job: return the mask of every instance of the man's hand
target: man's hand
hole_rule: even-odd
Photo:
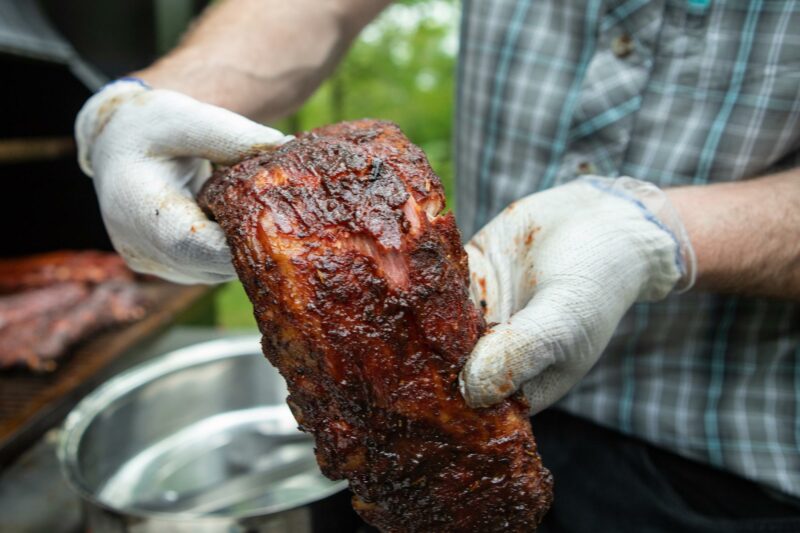
[[[181,283],[216,283],[232,278],[234,273],[225,239],[218,225],[208,220],[194,201],[194,195],[210,174],[209,161],[224,164],[234,163],[255,150],[275,147],[290,138],[277,131],[255,123],[230,111],[197,101],[182,94],[166,90],[151,90],[136,80],[121,80],[110,85],[88,100],[79,114],[75,125],[80,165],[86,174],[93,177],[104,221],[115,248],[134,270],[155,275]]]
[[[688,289],[694,278],[694,256],[683,226],[663,192],[651,184],[627,178],[616,179],[589,178],[530,196],[512,204],[485,227],[466,246],[470,261],[472,297],[484,308],[490,331],[480,339],[462,372],[462,391],[470,406],[486,406],[497,402],[522,387],[535,413],[562,397],[595,364],[625,312],[634,302],[661,300],[675,288]]]

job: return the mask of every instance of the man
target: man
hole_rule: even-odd
[[[488,405],[522,388],[536,413],[559,400],[558,405],[532,420],[544,460],[556,478],[556,502],[543,531],[800,531],[800,215],[800,42],[792,29],[800,26],[798,2],[616,1],[465,0],[463,17],[457,125],[459,217],[465,236],[483,227],[468,245],[474,296],[496,327],[480,341],[462,373],[462,390],[472,406]],[[207,159],[224,163],[239,159],[256,145],[280,145],[285,136],[239,117],[275,118],[298,106],[332,69],[362,27],[389,2],[373,0],[227,0],[205,14],[177,49],[130,81],[114,83],[88,102],[75,124],[84,168],[94,179],[105,221],[117,248],[135,268],[180,281],[216,282],[232,277],[228,252],[218,227],[206,220],[190,197],[207,175]]]

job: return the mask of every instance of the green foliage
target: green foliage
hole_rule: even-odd
[[[235,329],[250,328],[256,328],[256,323],[253,312],[253,308],[246,294],[242,285],[239,281],[233,281],[226,284],[217,291],[215,295],[215,308],[217,325],[223,328]]]
[[[295,115],[277,125],[281,130],[296,132],[339,121],[369,117],[395,121],[410,138],[426,152],[433,168],[442,179],[450,208],[454,208],[452,148],[453,105],[455,94],[455,65],[458,13],[456,0],[402,0],[389,8],[362,33],[334,74]],[[254,326],[252,309],[238,281],[221,288],[217,298],[217,313],[219,325],[233,328]]]

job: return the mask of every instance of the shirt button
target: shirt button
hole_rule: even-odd
[[[597,169],[595,165],[589,162],[584,161],[577,165],[577,173],[584,175],[593,174],[597,174]]]
[[[625,33],[613,38],[611,44],[612,51],[617,58],[624,58],[630,55],[634,50],[634,40],[629,34]]]

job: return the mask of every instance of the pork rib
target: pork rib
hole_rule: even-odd
[[[47,286],[59,283],[77,282],[97,284],[109,281],[133,281],[135,275],[127,267],[121,257],[116,254],[91,250],[79,251],[64,250],[23,257],[0,259],[0,294],[18,292]]]
[[[347,478],[354,493],[353,506],[369,522],[386,532],[510,532],[534,530],[551,502],[551,477],[538,456],[523,398],[516,396],[488,409],[468,408],[458,389],[458,373],[484,328],[483,319],[468,298],[468,264],[452,214],[445,214],[443,189],[423,154],[393,124],[366,120],[325,127],[299,137],[273,153],[259,155],[215,174],[201,193],[200,201],[223,227],[233,253],[235,267],[254,306],[266,356],[286,378],[290,393],[288,401],[301,428],[315,435],[317,459],[324,474],[333,479]]]
[[[77,343],[106,328],[131,322],[144,316],[146,301],[140,288],[135,282],[117,281],[108,281],[95,286],[76,282],[60,283],[12,295],[0,296],[0,368],[24,366],[36,371],[49,371],[55,369],[57,359],[62,356]]]

